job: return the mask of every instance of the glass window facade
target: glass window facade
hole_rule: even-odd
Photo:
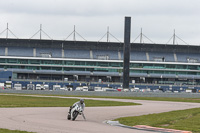
[[[96,71],[103,72],[116,72],[120,73],[123,72],[123,62],[121,61],[112,62],[100,60],[101,61],[83,60],[74,61],[62,59],[64,60],[39,59],[41,58],[36,59],[32,59],[10,58],[9,59],[5,58],[1,58],[0,61],[0,68],[5,68],[3,69],[12,68],[20,69],[37,70],[45,70],[66,71],[87,71],[92,72]],[[155,74],[173,74],[180,75],[178,74],[187,75],[200,75],[200,64],[192,64],[188,63],[182,64],[178,63],[174,64],[160,63],[160,64],[157,62],[153,63],[145,62],[131,62],[130,65],[130,72],[133,73]]]

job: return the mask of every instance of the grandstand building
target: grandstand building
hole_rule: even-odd
[[[120,85],[122,81],[123,63],[123,43],[107,42],[77,41],[48,40],[24,39],[14,39],[2,38],[0,41],[0,78],[1,82],[5,82],[7,80],[11,80],[14,82],[23,82],[23,84],[27,84],[31,82],[43,82],[50,83],[55,82],[63,84],[79,82],[88,83],[101,83],[116,84]],[[193,45],[181,45],[159,44],[135,43],[131,43],[130,61],[130,80],[133,84],[130,85],[138,84],[169,85],[178,85],[176,86],[192,85],[198,87],[200,79],[200,47]]]

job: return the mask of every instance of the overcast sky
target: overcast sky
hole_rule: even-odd
[[[124,16],[130,16],[132,21],[131,34],[131,42],[133,42],[140,33],[142,27],[143,31],[143,34],[156,43],[167,43],[172,36],[175,28],[176,32],[176,35],[189,44],[196,45],[200,45],[200,0],[0,0],[0,33],[6,29],[7,22],[9,25],[9,29],[19,38],[31,38],[40,28],[40,24],[42,24],[42,30],[49,35],[52,39],[61,40],[66,39],[74,29],[74,24],[76,27],[76,31],[88,41],[99,41],[107,31],[107,27],[109,27],[109,32],[123,43],[124,33]],[[110,35],[109,41],[118,41]],[[76,34],[76,40],[84,40]],[[1,38],[6,36],[6,31],[0,35]],[[32,38],[35,39],[39,38],[39,34],[38,34]],[[48,37],[43,34],[41,38],[47,39]],[[70,36],[67,40],[72,40],[74,36]],[[144,39],[144,42],[149,43],[148,39]],[[177,40],[178,43],[182,44],[184,42]],[[105,37],[100,41],[106,41],[106,37]],[[10,32],[9,37],[14,37]],[[135,42],[139,42],[138,38]]]

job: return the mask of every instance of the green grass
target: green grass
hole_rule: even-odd
[[[130,126],[139,125],[146,125],[155,127],[159,127],[173,129],[184,130],[191,131],[194,133],[200,133],[200,108],[196,108],[192,109],[182,110],[169,112],[156,114],[152,114],[140,116],[131,117],[127,117],[116,119],[115,120],[115,121],[119,121],[122,124]]]
[[[161,101],[165,101],[180,102],[189,102],[196,103],[200,103],[200,97],[198,98],[181,98],[165,97],[120,97],[114,96],[116,97],[110,96],[89,96],[73,95],[50,95],[46,94],[44,95],[40,95],[43,96],[55,96],[70,97],[80,97],[95,98],[106,98],[121,99],[125,99],[140,100],[146,100]],[[29,94],[15,94],[18,95],[31,95]],[[32,94],[33,96],[35,95],[39,95],[37,94]]]
[[[46,97],[38,97],[24,96],[6,95],[0,95],[0,107],[68,107],[72,105],[74,103],[78,101],[78,99],[64,98]],[[87,107],[104,106],[123,106],[134,105],[138,105],[140,104],[126,102],[122,102],[108,101],[88,100],[85,100],[85,103]]]
[[[23,131],[15,130],[1,129],[0,127],[0,133],[32,133],[34,132],[29,132]]]
[[[106,98],[121,99],[125,99],[140,100],[145,100],[160,101],[165,101],[180,102],[189,102],[196,103],[200,103],[200,97],[198,98],[182,98],[166,97],[125,97],[109,96],[87,96],[75,95],[77,96],[73,95],[44,95],[47,96],[55,96],[72,97],[76,96],[74,97],[80,97],[95,98]],[[20,95],[25,95],[23,94],[17,94]],[[24,94],[27,95],[29,94]]]

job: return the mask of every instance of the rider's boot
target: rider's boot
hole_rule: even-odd
[[[67,118],[69,119],[67,120],[71,120],[71,111],[72,107],[70,105],[70,107]]]

